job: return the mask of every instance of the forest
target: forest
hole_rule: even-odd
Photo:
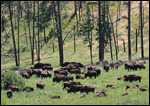
[[[1,1],[1,99],[2,105],[11,104],[19,105],[23,104],[34,105],[40,104],[57,105],[76,104],[74,105],[88,104],[99,105],[116,104],[133,104],[131,105],[140,104],[149,104],[149,36],[149,1]],[[56,70],[65,68],[67,71],[64,76],[72,76],[75,81],[79,81],[84,85],[95,86],[95,93],[104,90],[102,89],[107,89],[108,93],[107,97],[101,98],[104,101],[98,102],[99,98],[95,98],[94,94],[91,92],[88,94],[84,94],[85,98],[82,98],[83,93],[67,93],[62,87],[65,80],[64,79],[58,83],[54,82],[55,75]],[[32,86],[35,90],[29,94],[21,91],[17,92],[13,92],[13,95],[11,99],[7,98],[6,91],[9,85],[13,85],[20,87],[18,88],[22,90],[26,86]],[[127,74],[134,74],[142,77],[142,81],[123,81],[118,82],[117,78],[122,77]],[[125,86],[132,86],[136,84],[140,86],[140,89],[134,90],[134,88],[129,91],[129,95],[122,100],[121,93],[125,92]],[[13,77],[16,73],[20,76],[14,78],[14,80],[23,81],[22,85],[18,82],[6,81],[9,75]],[[85,78],[88,76],[88,72],[97,70],[95,69],[99,69],[101,73],[96,72],[96,77]],[[116,85],[119,93],[118,95],[116,90],[111,91],[111,88],[106,88],[105,86],[111,83]],[[41,81],[44,81],[45,86],[44,90],[37,89],[36,83]],[[50,78],[42,78],[45,71],[50,74]],[[55,95],[60,95],[59,99],[51,99],[49,98]],[[41,75],[37,76],[37,66],[40,71]],[[74,69],[79,69],[79,73],[70,71]],[[79,74],[85,77],[83,79],[77,78]],[[45,66],[44,68],[44,64],[50,65],[50,70]],[[147,89],[146,92],[140,92],[143,88]],[[31,75],[26,71],[32,69]],[[24,73],[25,70],[29,76],[28,78]],[[65,65],[66,66],[73,69],[66,69]],[[46,98],[45,102],[40,99]],[[77,64],[73,66],[67,64]],[[113,99],[111,101],[105,98]],[[111,63],[115,66],[111,67]],[[131,92],[133,96],[129,96]],[[141,95],[136,97],[136,94]],[[86,101],[88,102],[82,102],[82,100]],[[114,97],[115,93],[117,97]],[[35,96],[41,96],[38,98]]]

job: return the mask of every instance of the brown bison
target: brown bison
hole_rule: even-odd
[[[94,92],[95,88],[91,86],[83,86],[83,87],[80,91],[81,93],[86,92],[88,95],[88,92]]]
[[[64,78],[63,76],[63,81],[67,81],[72,80],[73,82],[73,76],[65,76]]]
[[[11,86],[8,87],[9,90],[10,88],[13,92],[18,91],[19,91],[19,88],[16,86],[11,85]]]
[[[109,87],[113,89],[117,89],[118,88],[114,85],[108,85],[110,84],[106,85],[106,87]]]
[[[33,75],[34,74],[38,77],[42,76],[41,75],[41,72],[43,72],[39,69],[34,69],[33,71]]]
[[[30,77],[30,75],[26,72],[24,72],[21,74],[23,78],[29,79]]]
[[[139,88],[139,85],[133,85],[133,88]]]
[[[83,85],[79,82],[75,81],[70,81],[72,82],[64,82],[64,86],[63,89],[67,87],[69,87],[69,89],[71,85]]]
[[[50,79],[52,75],[48,72],[46,71],[42,72],[41,71],[41,76],[42,80],[44,78],[50,77]]]
[[[52,96],[51,99],[60,99],[62,97],[58,96]]]
[[[85,79],[87,76],[91,78],[94,77],[96,78],[97,74],[97,72],[95,71],[88,71],[88,72],[84,74]]]
[[[72,92],[75,93],[79,91],[81,91],[81,90],[83,87],[83,85],[72,85],[71,84],[70,89],[67,90],[68,93]]]
[[[81,70],[79,69],[74,69],[69,72],[72,74],[81,74]]]
[[[128,95],[128,92],[121,94],[123,96]]]
[[[42,89],[44,89],[45,84],[41,81],[35,85],[37,86],[35,87]]]
[[[53,67],[45,65],[42,67],[42,70],[53,70]]]
[[[99,96],[97,97],[107,96],[106,92],[108,91],[104,89],[100,92],[96,92],[96,95],[95,93],[94,97]]]
[[[109,65],[107,64],[106,63],[103,67],[103,68],[107,73],[109,70]]]
[[[78,74],[76,75],[76,79],[84,79],[84,76],[82,76]]]
[[[27,87],[23,88],[23,91],[28,91],[26,92],[34,91],[34,88],[29,86],[25,86]]]
[[[13,92],[11,90],[7,90],[6,95],[7,93],[7,96],[9,99],[12,98]]]
[[[123,78],[121,77],[119,78],[116,79],[118,80],[123,80]]]
[[[128,85],[127,85],[125,89],[127,90],[132,89],[132,87]]]
[[[132,74],[130,75],[124,75],[123,79],[124,77],[124,81],[128,81],[131,82],[135,80],[135,81],[139,80],[140,83],[141,81],[141,76]]]
[[[53,82],[56,82],[54,81],[58,82],[62,81],[65,77],[65,75],[60,74],[56,74],[53,79]]]
[[[140,88],[140,91],[144,92],[142,91],[146,91],[148,90],[144,88]]]
[[[112,68],[114,68],[115,65],[114,62],[112,62],[108,65]]]

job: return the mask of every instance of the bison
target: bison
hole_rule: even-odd
[[[41,73],[41,77],[42,79],[45,78],[50,77],[50,79],[52,75],[48,72],[46,71],[45,71]]]
[[[63,81],[67,81],[72,80],[73,82],[73,76],[65,76],[64,78],[63,76]]]
[[[81,91],[81,90],[83,87],[83,85],[72,85],[71,84],[70,89],[67,90],[68,93],[72,92],[75,93],[79,91]]]
[[[104,89],[100,92],[96,92],[95,96],[94,94],[95,98],[97,95],[98,97],[107,96],[106,92],[108,91]]]
[[[11,86],[8,87],[9,90],[10,88],[13,92],[18,91],[19,91],[19,88],[16,86],[11,85]]]
[[[127,90],[132,89],[132,87],[128,85],[127,85],[125,89]]]
[[[128,92],[121,94],[123,96],[128,95]]]
[[[85,92],[88,94],[88,92],[94,92],[95,88],[91,86],[84,86],[81,90],[80,92],[82,93]]]
[[[139,80],[140,83],[141,81],[141,76],[132,74],[130,75],[124,75],[123,79],[124,77],[124,81],[128,81],[131,82],[135,80],[135,81]]]
[[[76,75],[76,79],[84,79],[84,76],[82,76],[78,74]]]
[[[35,85],[37,86],[35,87],[42,89],[44,89],[45,84],[41,81]]]
[[[23,88],[23,91],[28,91],[26,92],[34,91],[34,88],[29,86],[25,86],[27,87]]]
[[[64,86],[63,89],[67,87],[71,88],[69,87],[72,85],[83,85],[81,83],[76,81],[77,82],[73,81],[70,81],[72,82],[64,82]]]
[[[12,98],[13,92],[11,90],[7,90],[6,95],[7,93],[7,96],[9,99]]]
[[[81,74],[81,70],[79,69],[74,69],[69,72],[72,74]]]
[[[103,67],[103,68],[107,73],[109,70],[109,65],[107,64],[106,63]]]
[[[148,90],[144,88],[140,88],[140,91],[144,92],[142,91],[146,91]]]
[[[53,82],[56,82],[54,81],[58,82],[62,81],[65,77],[65,75],[60,74],[56,74],[53,79]]]
[[[96,71],[95,71],[90,71],[84,74],[85,79],[88,75],[90,78],[95,77],[96,79],[97,73]]]

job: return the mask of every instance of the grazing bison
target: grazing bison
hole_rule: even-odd
[[[34,68],[36,69],[40,69],[45,65],[43,63],[38,63],[34,65]]]
[[[114,68],[115,65],[114,62],[112,62],[108,65],[112,68]]]
[[[66,62],[64,63],[60,66],[64,67],[68,65],[69,63],[70,65],[70,62]]]
[[[95,93],[94,97],[99,96],[97,97],[107,96],[106,92],[108,91],[104,89],[100,92],[96,92],[96,95]]]
[[[18,91],[19,91],[19,88],[16,86],[11,85],[11,86],[8,87],[9,90],[10,88],[13,92]]]
[[[106,63],[103,67],[103,68],[107,73],[109,70],[109,65],[107,64]]]
[[[24,72],[21,74],[23,78],[29,79],[30,77],[30,75],[26,72]]]
[[[34,74],[38,77],[40,77],[42,71],[39,69],[34,69],[33,71],[33,75]]]
[[[67,81],[72,80],[73,82],[73,76],[65,76],[64,78],[63,76],[63,81]]]
[[[37,86],[35,87],[42,89],[44,89],[45,84],[41,81],[35,85]]]
[[[53,67],[45,65],[42,67],[42,70],[53,70]]]
[[[64,86],[63,89],[67,87],[69,87],[69,89],[71,85],[83,85],[79,82],[75,81],[70,81],[72,82],[64,82]]]
[[[132,74],[130,75],[124,75],[123,79],[124,77],[124,81],[128,81],[131,82],[135,80],[135,81],[139,80],[140,83],[141,81],[141,76]]]
[[[88,75],[90,78],[95,77],[96,79],[97,73],[96,71],[88,71],[88,72],[84,74],[85,79]]]
[[[91,86],[83,86],[83,89],[82,87],[80,92],[82,93],[85,92],[88,94],[88,92],[94,92],[95,88]]]
[[[132,87],[128,85],[127,85],[125,89],[127,90],[132,89]]]
[[[139,88],[139,85],[133,85],[133,88]]]
[[[101,74],[101,70],[96,67],[93,67],[94,71],[95,71],[97,72],[97,76]]]
[[[60,99],[62,97],[58,96],[52,96],[51,99]]]
[[[76,79],[84,79],[84,76],[82,76],[78,74],[76,75]]]
[[[70,89],[67,90],[68,93],[72,92],[75,93],[79,91],[81,91],[81,90],[83,87],[83,85],[72,85],[71,84]]]
[[[118,80],[123,80],[123,78],[121,77],[119,78],[116,79]]]
[[[52,75],[48,72],[46,71],[45,71],[41,73],[41,77],[42,79],[45,78],[50,77],[50,79]]]
[[[140,88],[140,91],[144,92],[142,91],[148,91],[146,89],[142,88]]]
[[[79,69],[73,69],[69,72],[72,74],[81,74],[81,70]]]
[[[108,85],[110,84],[106,85],[106,87],[109,87],[113,89],[117,89],[118,88],[114,85]]]
[[[53,82],[56,82],[54,81],[58,82],[62,81],[65,77],[65,75],[60,74],[56,74],[53,79]]]
[[[83,94],[83,95],[79,97],[82,98],[86,96],[86,94]]]
[[[26,92],[34,91],[34,88],[29,86],[25,86],[27,87],[23,88],[23,91],[28,91]]]
[[[11,90],[7,90],[6,95],[7,93],[7,96],[9,99],[12,98],[13,92]]]
[[[128,92],[121,94],[123,96],[128,95]]]

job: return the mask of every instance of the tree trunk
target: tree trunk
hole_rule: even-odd
[[[117,29],[118,17],[118,8],[117,6],[117,11],[116,24],[116,35],[117,45],[117,49],[119,53],[118,41],[118,38]]]
[[[93,66],[93,60],[92,56],[93,58],[92,53],[92,29],[91,32],[91,36],[90,47],[90,51],[91,63]]]
[[[10,5],[11,5],[11,1],[9,1],[9,5],[8,6],[10,14],[10,18],[11,26],[13,41],[14,49],[15,58],[16,66],[18,66],[17,55],[16,48],[15,39],[14,32],[12,19],[12,15]]]
[[[98,2],[98,11],[99,21],[98,25],[99,23],[99,61],[102,61],[102,58],[101,53],[102,55],[101,51],[102,52],[101,48],[102,50],[101,45],[101,34],[102,36],[101,31],[101,4],[99,0]]]
[[[130,11],[131,13],[130,9],[131,5],[130,6],[130,1],[128,1],[128,60],[131,60],[131,50],[130,37]]]
[[[33,18],[33,43],[32,47],[33,45],[32,50],[32,66],[34,63],[34,41],[35,37],[34,39],[35,36],[34,31],[35,19],[35,2],[34,0],[34,5]]]
[[[77,24],[77,33],[78,31],[78,21],[77,10],[76,1],[74,2],[75,6],[75,12]],[[79,36],[79,35],[78,34],[78,36]]]
[[[76,50],[75,38],[75,25],[74,27],[74,54]]]
[[[30,48],[31,48],[31,59],[34,59],[32,58],[33,55],[32,55],[32,51],[34,50],[32,48],[31,32],[30,32],[30,14],[29,14],[29,5],[31,3],[31,5],[32,5],[31,0],[30,3],[28,2],[28,28],[29,28]],[[31,7],[32,7],[32,6]]]
[[[137,42],[138,44],[137,39],[138,35],[137,32],[137,28],[136,31],[136,53],[138,49],[137,48]]]
[[[64,64],[63,63],[63,45],[62,38],[61,25],[61,17],[59,5],[59,1],[57,1],[58,8],[58,12],[59,26],[59,34],[60,34],[58,38],[59,40],[59,49],[60,61],[60,65]]]
[[[142,1],[140,1],[140,11],[141,23],[141,57],[144,58],[144,54],[143,43],[143,28],[142,15]]]
[[[18,5],[19,3],[18,8],[18,66],[20,66],[20,54],[19,41],[19,26],[20,16],[19,18],[20,14],[19,16],[20,12],[19,9],[20,11],[20,1],[18,1]]]
[[[117,49],[115,36],[114,32],[113,23],[111,19],[110,12],[109,15],[110,19],[113,32],[113,36],[115,45],[116,56],[116,60],[118,60],[118,54]]]
[[[55,51],[54,46],[54,42],[53,45],[53,54]]]
[[[39,26],[39,0],[38,3],[38,63],[40,63],[40,44],[39,33],[39,29],[40,31]]]

